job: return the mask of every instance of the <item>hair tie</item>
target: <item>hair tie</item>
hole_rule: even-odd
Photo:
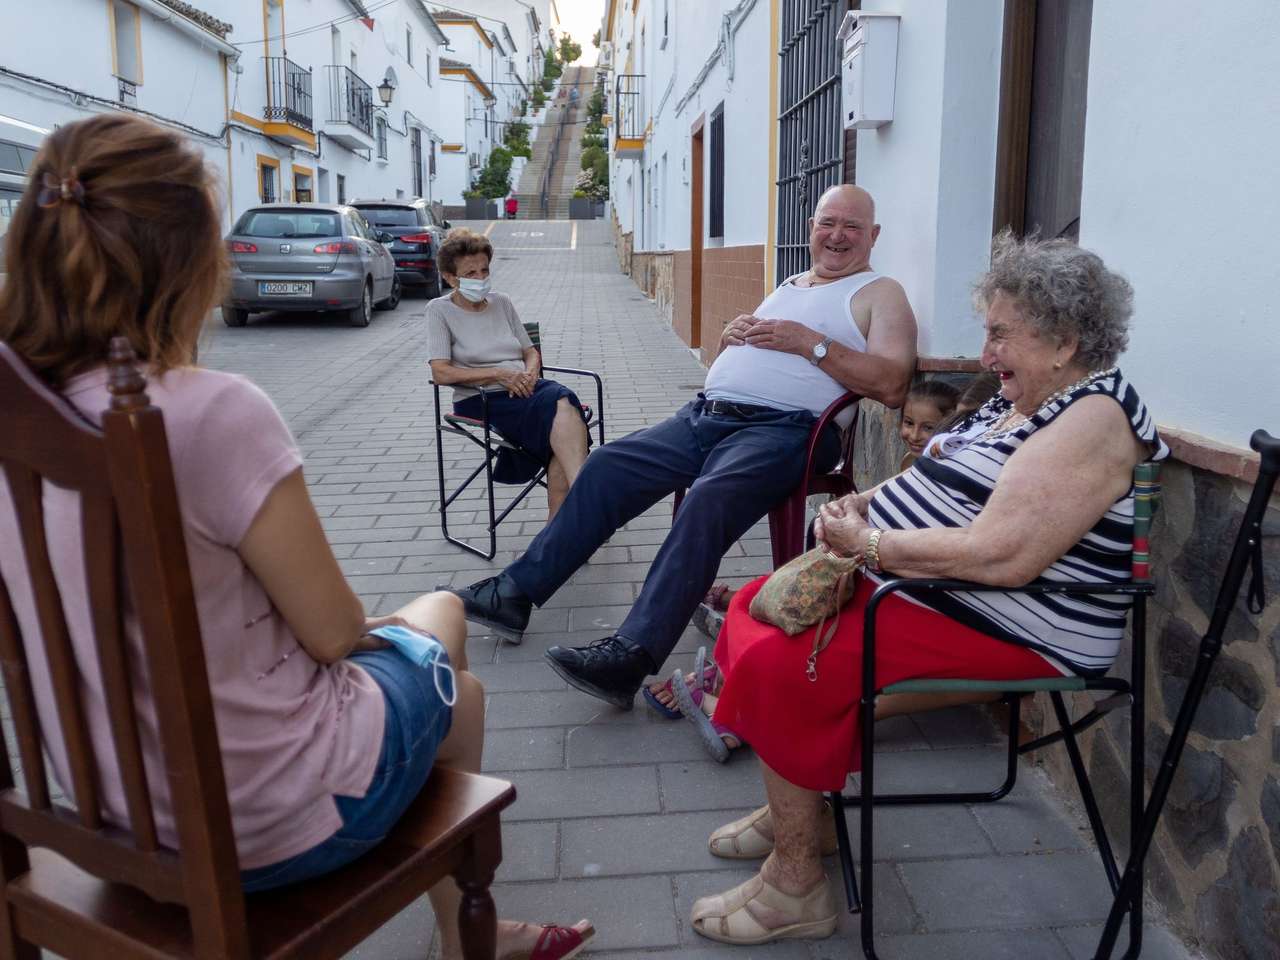
[[[37,196],[37,204],[43,208],[50,208],[62,202],[74,202],[81,206],[85,206],[85,188],[78,179],[74,166],[67,177],[59,178],[49,172],[43,174],[41,188]]]

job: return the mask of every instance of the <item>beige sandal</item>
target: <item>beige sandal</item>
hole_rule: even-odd
[[[712,833],[708,842],[709,853],[717,857],[727,859],[758,859],[766,857],[772,852],[774,843],[769,808],[766,804],[745,817],[721,827]],[[834,816],[830,802],[824,802],[821,824],[820,851],[823,856],[830,856],[838,850]]]
[[[785,894],[765,881],[758,873],[745,883],[722,894],[701,898],[694,903],[691,914],[691,924],[695,932],[709,939],[735,945],[758,945],[781,939],[829,937],[835,932],[839,912],[826,875],[807,893],[796,896]]]

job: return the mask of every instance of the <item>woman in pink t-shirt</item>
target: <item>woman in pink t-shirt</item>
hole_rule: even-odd
[[[88,418],[96,421],[108,404],[104,364],[110,338],[125,335],[148,367],[150,400],[164,412],[244,887],[247,893],[293,883],[334,870],[380,843],[420,790],[435,762],[478,771],[483,741],[483,689],[467,668],[462,604],[450,594],[426,594],[389,617],[368,618],[333,556],[304,482],[300,452],[270,399],[243,377],[196,368],[191,362],[200,325],[224,287],[225,256],[212,180],[198,153],[174,132],[126,114],[106,114],[61,127],[42,146],[7,236],[7,281],[0,295],[0,338]],[[48,486],[44,497],[52,566],[62,589],[71,637],[87,688],[98,684],[91,613],[77,565],[82,557],[77,494]],[[57,715],[7,484],[0,475],[0,567],[22,630],[42,723],[56,732]],[[578,953],[594,932],[587,920],[568,927],[499,921],[498,956],[510,960],[563,960]],[[140,738],[161,839],[175,848],[177,841],[154,710],[139,710]],[[461,957],[457,925],[458,891],[450,879],[431,891],[446,959]],[[395,625],[436,643],[436,668],[417,666],[369,631]],[[101,771],[104,813],[116,823],[129,824],[123,789],[114,766]],[[110,755],[106,715],[87,718],[98,756]],[[47,738],[57,780],[71,783],[60,736]]]

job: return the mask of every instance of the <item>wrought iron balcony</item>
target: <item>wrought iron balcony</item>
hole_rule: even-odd
[[[647,122],[643,110],[642,87],[643,75],[621,74],[615,79],[615,154],[622,158],[638,158],[643,156]]]
[[[266,57],[268,101],[264,108],[264,118],[269,122],[283,122],[308,131],[313,130],[313,100],[311,72],[285,57]]]
[[[325,67],[329,85],[329,124],[334,126],[334,131],[326,130],[326,134],[341,140],[351,146],[371,147],[373,143],[373,88],[345,65],[329,65]],[[363,134],[363,139],[358,134],[343,136],[343,128]]]

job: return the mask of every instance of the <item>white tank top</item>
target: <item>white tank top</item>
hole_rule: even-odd
[[[806,357],[745,345],[725,347],[708,371],[704,391],[708,399],[720,399],[790,410],[808,410],[818,415],[847,389]],[[798,322],[851,349],[866,352],[866,340],[853,319],[851,300],[858,291],[880,277],[873,271],[867,271],[817,286],[799,288],[791,277],[766,297],[754,313],[761,319],[783,319]]]

